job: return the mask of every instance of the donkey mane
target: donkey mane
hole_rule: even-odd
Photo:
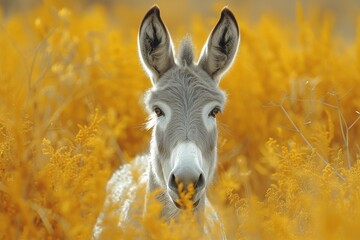
[[[179,49],[179,51],[178,64],[181,66],[189,66],[194,64],[193,61],[194,58],[193,47],[192,41],[190,36],[188,36],[182,39]]]

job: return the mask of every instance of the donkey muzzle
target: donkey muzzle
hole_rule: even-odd
[[[174,202],[175,206],[182,208],[181,202],[188,200],[193,202],[194,209],[198,204],[206,186],[206,182],[205,175],[201,167],[202,163],[202,155],[200,150],[194,143],[188,142],[179,144],[174,150],[172,157],[172,162],[174,167],[169,176],[168,183],[169,194]]]

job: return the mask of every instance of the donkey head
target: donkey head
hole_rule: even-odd
[[[209,36],[200,56],[198,63],[194,63],[193,56],[192,44],[189,38],[185,38],[181,45],[177,59],[174,58],[173,44],[170,36],[160,17],[159,7],[155,6],[146,13],[140,28],[138,42],[140,58],[146,71],[151,79],[153,86],[145,95],[145,103],[150,115],[149,127],[153,129],[151,148],[151,170],[154,175],[157,186],[163,188],[175,206],[180,207],[176,202],[178,198],[178,183],[182,182],[185,187],[192,183],[195,193],[192,199],[195,207],[205,199],[205,188],[212,180],[216,166],[217,152],[216,146],[217,142],[216,115],[223,110],[226,98],[225,93],[219,89],[218,85],[221,77],[231,65],[237,50],[240,37],[237,23],[234,16],[229,9],[224,8],[221,13],[221,18]]]

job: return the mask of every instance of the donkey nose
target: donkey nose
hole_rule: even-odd
[[[171,190],[177,193],[178,191],[178,185],[183,182],[183,189],[186,190],[189,185],[189,184],[193,184],[195,192],[199,192],[205,188],[205,180],[203,172],[195,175],[193,174],[177,174],[173,172],[170,175],[169,181],[168,185]]]

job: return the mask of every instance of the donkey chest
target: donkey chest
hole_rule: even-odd
[[[107,185],[107,200],[106,204],[115,206],[116,213],[119,217],[119,223],[126,222],[130,220],[131,216],[137,215],[141,215],[143,212],[145,201],[145,196],[147,183],[148,179],[147,168],[147,156],[140,156],[135,159],[131,164],[126,164],[119,168],[113,175],[109,181]]]

